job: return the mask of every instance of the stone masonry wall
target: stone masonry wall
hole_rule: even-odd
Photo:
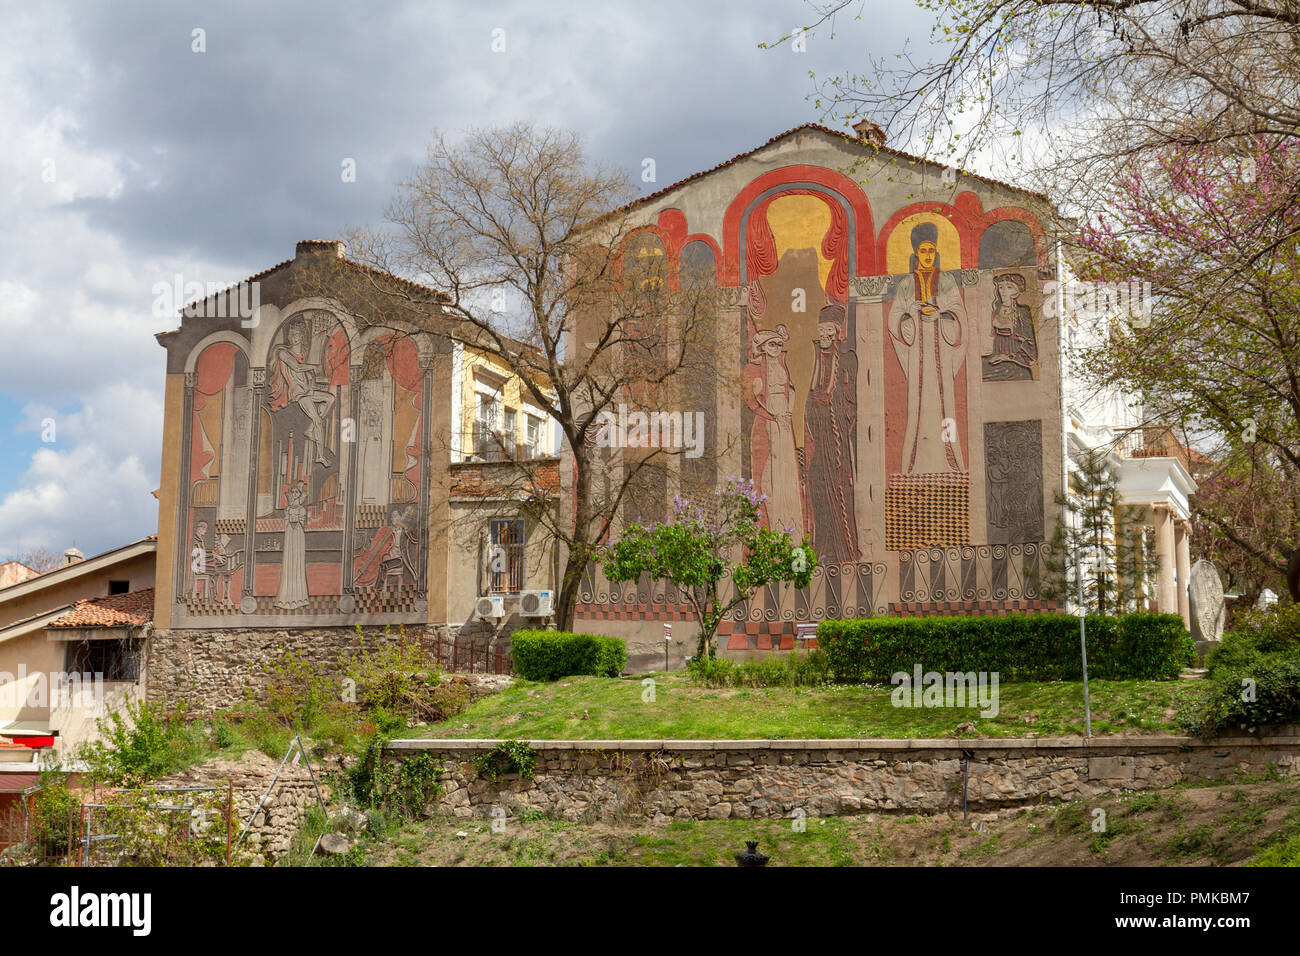
[[[361,647],[354,627],[321,627],[277,630],[245,628],[155,631],[148,644],[146,670],[147,699],[184,704],[190,712],[207,712],[238,706],[250,696],[258,697],[268,684],[268,667],[290,651],[330,672],[337,669],[341,654],[351,658]],[[407,640],[459,639],[488,640],[492,633],[475,621],[462,626],[446,627],[405,626]],[[365,641],[372,648],[399,642],[402,634],[395,626],[385,635],[383,628],[364,628]]]
[[[490,751],[498,741],[402,740],[390,743],[390,753],[399,758],[422,751],[444,761],[442,808],[458,817],[488,817],[496,806],[513,816],[528,808],[572,821],[647,819],[654,821],[768,817],[789,817],[800,809],[809,816],[849,815],[861,812],[935,812],[961,809],[964,762],[970,756],[968,806],[979,811],[1057,799],[1074,800],[1106,793],[1164,787],[1186,781],[1215,779],[1241,771],[1261,773],[1271,765],[1285,776],[1300,777],[1300,728],[1289,728],[1278,737],[1225,739],[1210,743],[1184,737],[1076,738],[935,740],[534,741],[536,773],[532,781],[508,774],[494,784],[475,775],[471,758]]]
[[[307,765],[300,760],[298,764],[287,762],[255,818],[242,844],[252,852],[254,865],[273,865],[286,852],[309,807],[317,804],[317,797]],[[228,791],[227,780],[232,784],[235,810],[232,840],[237,840],[254,809],[273,779],[280,761],[250,750],[238,762],[216,761],[152,782],[153,787],[215,787],[224,803]],[[332,792],[324,783],[321,766],[313,765],[322,796],[328,804]]]

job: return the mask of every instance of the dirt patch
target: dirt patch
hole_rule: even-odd
[[[744,840],[756,839],[775,865],[1038,866],[1149,866],[1240,865],[1270,846],[1300,836],[1300,790],[1293,781],[1269,781],[1148,791],[1071,803],[969,815],[901,816],[875,814],[827,819],[675,822],[667,825],[576,823],[540,818],[493,821],[437,819],[410,825],[384,841],[368,844],[367,865],[497,866],[524,865],[734,865],[733,854],[744,849]]]

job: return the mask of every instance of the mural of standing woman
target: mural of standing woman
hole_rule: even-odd
[[[749,352],[749,363],[745,371],[746,401],[755,417],[751,435],[751,449],[755,487],[767,498],[763,505],[769,529],[789,531],[797,541],[804,535],[799,467],[793,429],[794,388],[785,359],[788,331],[783,323],[774,330],[761,330],[752,336]]]
[[[889,339],[907,378],[907,415],[901,468],[902,474],[926,474],[963,472],[965,468],[955,429],[944,425],[956,421],[956,374],[965,363],[967,313],[957,283],[951,273],[942,271],[938,249],[938,229],[934,223],[922,222],[911,230],[911,273],[898,282],[888,316]]]
[[[992,318],[993,345],[991,353],[982,357],[983,381],[989,382],[1008,381],[1032,381],[1033,367],[1038,359],[1038,349],[1031,310],[1018,302],[1026,289],[1026,281],[1022,274],[1011,272],[994,276],[995,296]]]
[[[306,570],[305,527],[307,516],[304,485],[301,481],[291,486],[286,494],[285,525],[279,586],[274,605],[285,610],[292,610],[305,606],[308,602]]]

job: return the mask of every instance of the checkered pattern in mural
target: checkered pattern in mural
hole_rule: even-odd
[[[354,613],[416,613],[419,609],[417,602],[424,600],[424,592],[416,587],[405,586],[398,588],[379,590],[356,589],[353,593],[355,604]]]
[[[1054,601],[1035,599],[996,602],[991,601],[932,602],[926,603],[912,602],[908,603],[894,602],[890,605],[891,613],[901,616],[955,616],[959,615],[976,616],[1004,616],[1015,613],[1043,613],[1059,611],[1059,605]]]
[[[580,584],[575,614],[579,618],[588,620],[621,621],[651,620],[667,622],[693,620],[694,615],[689,603],[674,585],[665,582],[651,581],[645,575],[639,582],[621,584],[608,581],[599,567],[593,564],[589,566]]]
[[[969,545],[969,507],[970,485],[968,473],[955,473],[910,475],[896,474],[888,476],[885,492],[885,549],[891,551],[904,551],[933,547],[943,548]]]

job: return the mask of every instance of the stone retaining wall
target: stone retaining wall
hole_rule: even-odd
[[[396,740],[388,751],[397,758],[424,752],[444,761],[442,808],[458,817],[487,817],[496,806],[513,816],[524,810],[540,811],[571,821],[646,819],[656,821],[767,817],[852,815],[861,812],[937,812],[961,809],[963,778],[969,756],[968,808],[985,811],[1031,803],[1087,798],[1106,793],[1164,787],[1181,782],[1214,779],[1243,771],[1259,775],[1271,766],[1284,776],[1300,777],[1300,728],[1287,728],[1276,737],[1223,739],[1209,743],[1186,737],[895,740],[535,741],[535,779],[506,775],[494,784],[475,775],[471,761],[499,743],[491,740]]]
[[[172,703],[184,702],[190,712],[206,712],[240,705],[251,695],[259,698],[268,684],[268,667],[290,651],[330,672],[337,669],[340,655],[353,656],[361,648],[355,628],[320,627],[279,630],[248,628],[155,631],[148,643],[145,680],[147,698]],[[462,625],[434,627],[407,625],[404,632],[408,640],[428,639],[489,640],[493,637],[491,629],[477,621]],[[372,649],[386,642],[396,644],[401,638],[401,631],[393,626],[386,636],[382,628],[365,628],[365,640]]]
[[[285,764],[274,787],[253,820],[243,845],[253,852],[255,865],[272,865],[287,852],[293,837],[300,827],[308,808],[317,804],[317,795],[305,763],[300,760],[296,766],[292,761]],[[227,781],[233,785],[235,816],[232,839],[237,840],[244,826],[273,779],[280,761],[250,750],[238,762],[216,761],[152,782],[150,787],[216,787],[223,804],[228,792]],[[327,805],[332,791],[324,783],[320,766],[313,764],[317,781]]]

